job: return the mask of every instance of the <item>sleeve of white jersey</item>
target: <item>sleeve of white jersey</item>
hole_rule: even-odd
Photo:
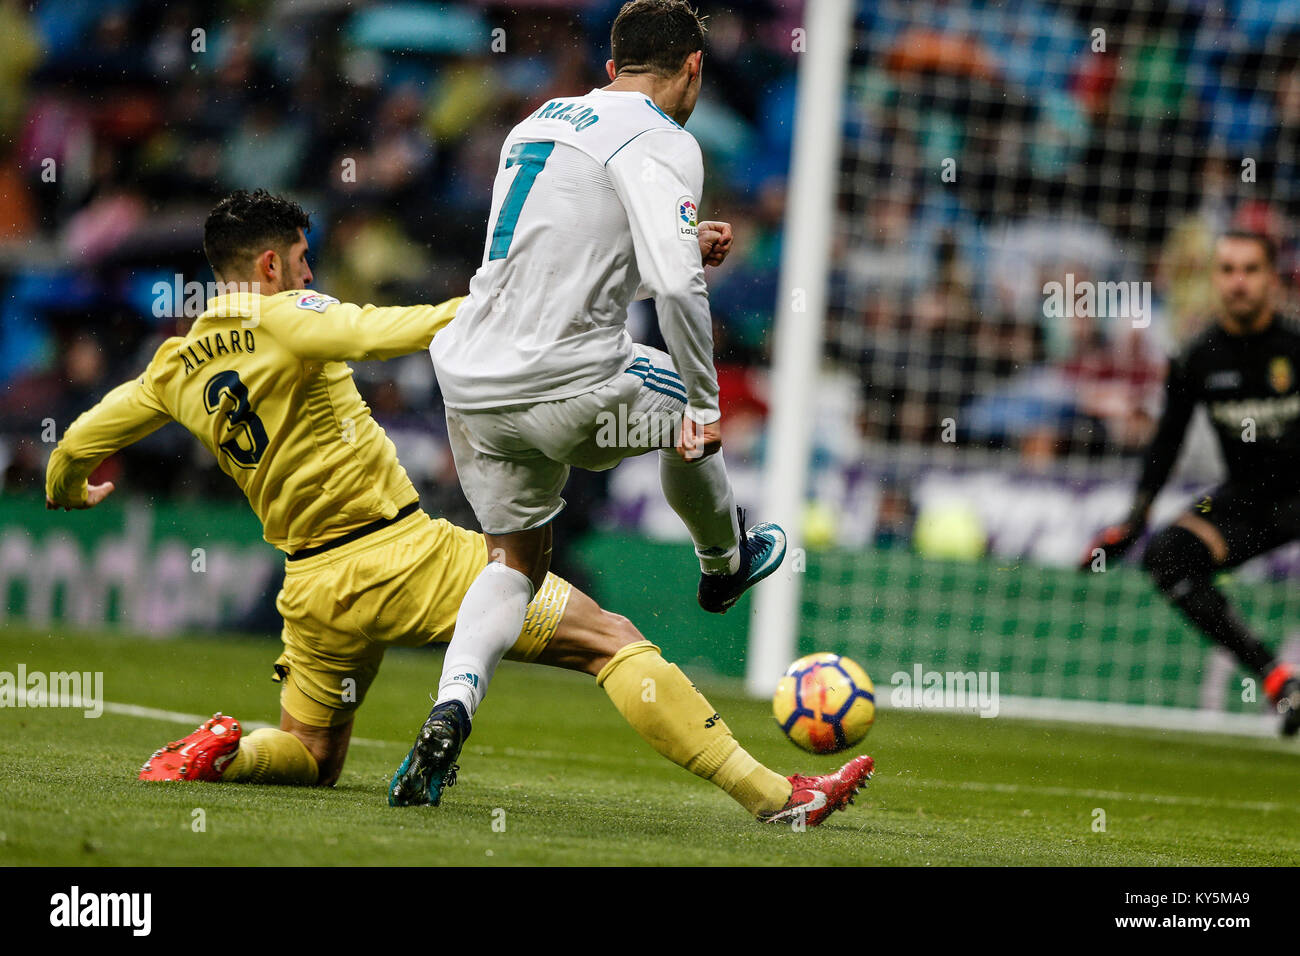
[[[693,136],[677,127],[651,130],[632,139],[606,165],[629,220],[641,283],[639,292],[654,297],[661,331],[686,390],[688,399],[686,414],[700,425],[719,420],[717,375],[714,365],[712,327],[704,270],[698,243],[697,212],[703,184],[703,164],[699,147]]]

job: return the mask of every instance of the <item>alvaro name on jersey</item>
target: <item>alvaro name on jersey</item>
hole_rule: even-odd
[[[549,100],[513,129],[502,147],[483,258],[457,320],[430,348],[447,405],[459,409],[487,409],[570,397],[599,388],[626,370],[633,360],[633,342],[626,328],[627,307],[634,298],[653,296],[667,348],[687,389],[688,415],[702,424],[719,419],[710,312],[696,233],[704,164],[695,138],[639,92],[595,90],[583,96]]]
[[[418,497],[388,438],[374,420],[353,381],[348,361],[389,358],[423,350],[454,316],[462,299],[409,307],[356,306],[308,289],[265,296],[244,292],[212,298],[187,335],[164,340],[141,377],[114,388],[104,399],[73,422],[52,454],[47,470],[46,496],[58,505],[85,504],[88,475],[108,456],[174,420],[193,433],[244,492],[263,525],[265,540],[287,553],[324,544],[380,518],[389,518]]]

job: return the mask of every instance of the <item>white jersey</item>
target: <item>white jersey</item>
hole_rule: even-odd
[[[585,96],[551,99],[513,129],[502,147],[483,258],[455,320],[433,340],[431,351],[447,406],[462,409],[488,409],[571,397],[599,388],[626,370],[634,359],[632,340],[626,328],[627,307],[634,298],[653,296],[667,348],[686,387],[687,414],[701,424],[718,420],[718,389],[712,351],[712,328],[698,238],[697,217],[703,178],[702,156],[695,138],[638,92],[594,90]]]

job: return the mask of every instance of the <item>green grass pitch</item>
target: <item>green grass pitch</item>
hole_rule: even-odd
[[[385,786],[428,709],[442,658],[435,651],[392,652],[357,720],[355,741],[339,786],[330,790],[225,785],[140,783],[134,774],[153,749],[193,728],[173,721],[112,711],[88,720],[77,710],[0,708],[0,865],[206,865],[693,864],[1135,865],[1294,864],[1300,861],[1300,747],[1272,741],[883,710],[861,749],[877,758],[877,777],[849,810],[807,833],[755,824],[723,793],[660,758],[624,723],[591,679],[537,667],[504,664],[463,756],[461,777],[440,808],[389,809]],[[103,671],[105,701],[205,716],[219,709],[250,722],[278,720],[277,691],[267,678],[278,647],[274,641],[234,637],[171,640],[6,630],[0,636],[0,671]],[[705,685],[714,703],[752,754],[782,772],[834,769],[841,758],[807,756],[783,740],[765,704]],[[1098,808],[1105,813],[1105,832],[1093,830]]]

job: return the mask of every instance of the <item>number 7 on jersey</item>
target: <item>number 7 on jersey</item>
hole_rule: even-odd
[[[554,148],[554,142],[529,142],[516,144],[507,156],[506,168],[516,165],[520,167],[506,195],[493,230],[488,260],[504,259],[508,254],[520,213],[534,182]]]

